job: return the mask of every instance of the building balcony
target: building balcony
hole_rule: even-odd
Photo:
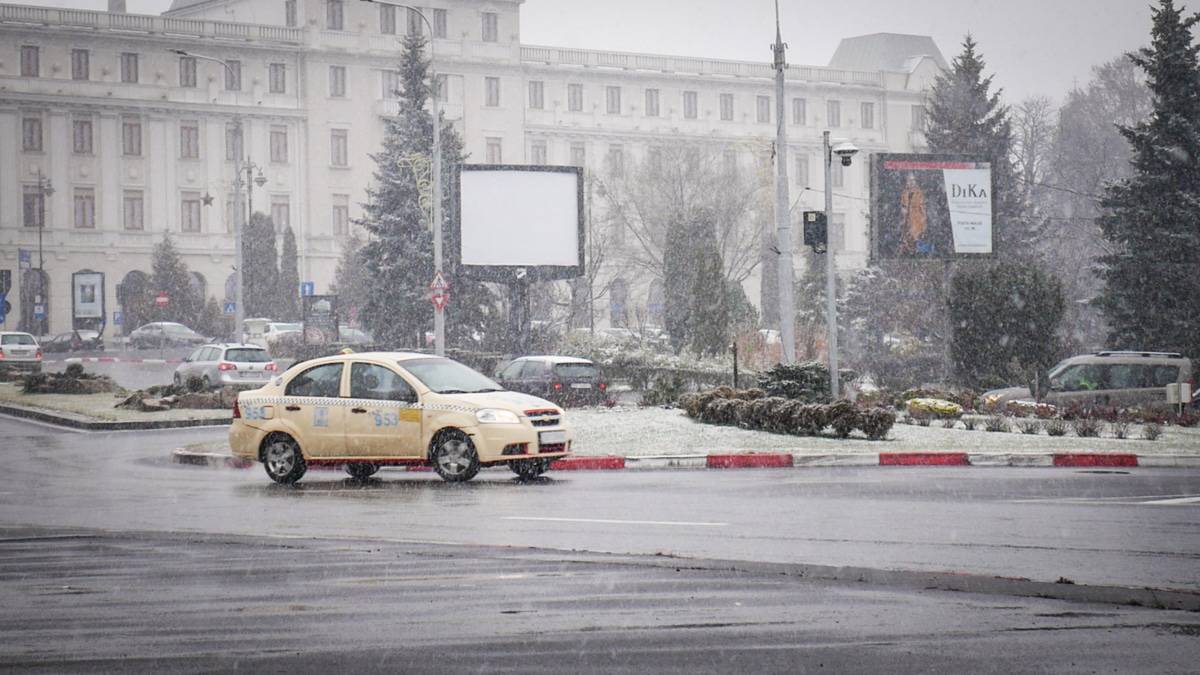
[[[0,4],[0,23],[13,24],[25,24],[38,27],[57,27],[197,38],[220,40],[298,45],[305,41],[305,31],[299,28],[203,20],[73,9]]]

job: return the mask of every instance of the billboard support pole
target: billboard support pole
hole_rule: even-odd
[[[795,323],[793,250],[791,233],[787,165],[787,143],[785,97],[785,53],[786,45],[782,43],[778,11],[778,0],[775,1],[777,36],[773,46],[774,60],[777,134],[776,139],[776,202],[775,211],[779,260],[777,267],[779,312],[782,347],[782,360],[785,365],[795,364]]]
[[[831,397],[834,401],[839,398],[840,389],[838,357],[838,340],[836,294],[835,245],[829,240],[832,233],[832,153],[830,141],[830,133],[827,129],[823,134],[825,213],[827,226],[826,269],[826,303],[827,345],[828,353]]]

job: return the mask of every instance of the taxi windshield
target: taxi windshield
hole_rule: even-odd
[[[444,394],[463,393],[476,393],[502,391],[502,387],[492,380],[472,369],[455,361],[442,358],[426,358],[401,361],[400,365],[433,391]]]

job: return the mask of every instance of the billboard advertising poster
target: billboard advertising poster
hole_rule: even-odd
[[[908,258],[948,259],[992,254],[994,240],[991,168],[990,163],[977,157],[933,154],[874,154],[872,158],[872,259]]]
[[[338,295],[312,295],[303,297],[303,341],[307,344],[326,344],[339,342]]]
[[[573,278],[583,274],[584,236],[582,168],[571,166],[462,164],[456,170],[451,240],[458,244],[450,253],[468,274],[503,282],[517,277],[531,281]]]
[[[72,275],[74,318],[79,319],[101,319],[105,318],[104,300],[103,273],[93,272],[77,272]]]

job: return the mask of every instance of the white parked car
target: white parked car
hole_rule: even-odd
[[[277,365],[263,348],[250,344],[215,344],[200,347],[194,351],[176,368],[173,379],[176,385],[183,385],[192,377],[201,377],[205,389],[228,386],[255,388],[263,386],[277,373]]]
[[[40,372],[43,358],[42,350],[34,336],[28,333],[20,332],[0,332],[0,367],[7,368]]]

